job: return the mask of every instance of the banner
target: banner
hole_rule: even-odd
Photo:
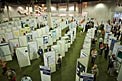
[[[51,81],[51,71],[49,67],[45,66],[40,66],[40,71],[41,77],[41,81]]]

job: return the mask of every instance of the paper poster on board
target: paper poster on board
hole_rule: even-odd
[[[55,56],[55,51],[50,51],[45,53],[44,54],[44,65],[50,67],[51,68],[51,72],[55,72],[56,71],[56,67]]]
[[[10,51],[9,45],[6,43],[2,43],[4,44],[0,44],[0,55],[1,59],[5,61],[9,61],[12,60],[12,55]]]
[[[30,60],[32,60],[40,57],[39,56],[37,53],[38,49],[37,44],[36,42],[29,42],[28,45],[29,52]]]
[[[19,47],[21,48],[16,48],[16,54],[18,62],[20,67],[23,67],[31,65],[29,57],[28,48],[26,47]]]
[[[32,42],[33,41],[32,34],[33,33],[28,33],[26,34],[27,42]]]
[[[45,66],[40,66],[40,71],[41,77],[41,81],[51,81],[51,71],[49,67]]]
[[[9,40],[9,42],[10,48],[12,53],[14,53],[16,48],[20,46],[19,44],[19,40],[17,39],[13,39]]]
[[[19,30],[14,30],[13,33],[14,38],[19,38],[20,35]]]
[[[27,46],[28,44],[27,45],[27,40],[26,36],[20,36],[19,39],[20,46]]]
[[[47,36],[43,36],[43,44],[48,44],[49,40],[49,37]]]
[[[40,45],[43,49],[43,38],[39,37],[41,38],[36,38],[36,40],[38,47],[38,49]]]
[[[14,38],[13,35],[13,33],[11,32],[7,32],[6,31],[5,36],[7,40],[5,41],[7,41]]]

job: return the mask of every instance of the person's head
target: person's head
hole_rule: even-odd
[[[93,69],[96,69],[97,68],[97,64],[94,64]]]
[[[39,49],[41,49],[41,46],[39,46]]]
[[[59,53],[58,56],[61,56]]]

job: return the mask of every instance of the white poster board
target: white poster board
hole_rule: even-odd
[[[19,66],[22,67],[28,66],[31,65],[29,57],[28,48],[26,47],[19,47],[21,48],[16,48],[16,54]]]
[[[36,40],[37,37],[39,37],[37,31],[32,31],[32,36],[33,40]]]
[[[20,36],[19,39],[20,46],[27,46],[28,44],[27,45],[27,40],[26,36]]]
[[[19,38],[20,35],[19,30],[14,30],[13,33],[14,38]]]
[[[43,34],[42,29],[37,29],[36,32],[37,30],[38,37],[42,37]]]
[[[118,49],[122,49],[122,44],[121,46],[119,42],[117,43],[115,43],[114,46],[112,54],[113,54],[117,55]]]
[[[12,60],[12,55],[10,51],[9,46],[7,43],[2,43],[4,44],[0,44],[0,58],[5,61],[9,61]]]
[[[14,53],[14,49],[20,46],[19,44],[19,40],[17,39],[13,39],[9,40],[9,42],[10,48],[12,53]]]
[[[59,40],[58,42],[57,40],[57,45],[59,45],[60,49],[59,51],[62,57],[66,56],[65,55],[66,45],[65,44],[65,40]]]
[[[54,51],[55,51],[56,57],[56,63],[57,65],[58,58],[58,54],[61,54],[59,50],[62,48],[58,45],[53,45],[52,47],[51,45],[51,50]]]
[[[56,71],[56,67],[55,56],[55,51],[50,51],[45,53],[44,54],[44,65],[50,67],[51,68],[51,72],[55,72]]]
[[[54,30],[51,30],[52,41],[55,42],[56,42],[57,34],[56,29],[52,29]]]
[[[41,77],[41,81],[51,81],[51,72],[49,67],[45,66],[40,66],[40,71]]]
[[[7,38],[6,42],[7,41],[14,38],[13,35],[13,33],[11,32],[6,32],[5,35],[6,40]]]
[[[40,57],[39,56],[37,53],[38,49],[37,44],[36,42],[29,42],[28,45],[29,52],[30,60],[32,60]]]
[[[43,46],[43,40],[40,36],[40,38],[36,38],[36,40],[38,48],[39,48],[39,46],[43,47],[41,48],[44,49]]]

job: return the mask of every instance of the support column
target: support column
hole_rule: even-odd
[[[1,11],[0,13],[0,23],[2,23],[3,19],[3,15]]]
[[[67,10],[67,14],[69,17],[69,0],[67,0],[67,7],[66,12]]]
[[[7,14],[9,21],[10,19],[9,8],[8,4],[6,5],[7,9]]]
[[[56,10],[59,11],[59,3],[57,3],[56,6]]]
[[[34,5],[34,0],[31,0],[32,6],[31,4],[32,8],[32,12],[34,13],[35,12]]]
[[[82,3],[79,3],[78,9],[79,7],[79,13],[82,13]]]
[[[74,3],[74,16],[76,16],[76,3]]]
[[[47,12],[48,16],[47,19],[48,25],[51,29],[53,26],[52,26],[51,13],[51,0],[46,0]]]

